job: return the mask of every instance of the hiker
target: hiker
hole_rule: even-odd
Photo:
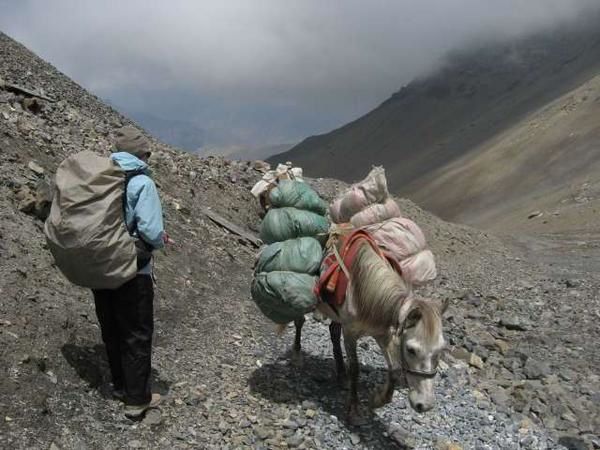
[[[126,225],[131,234],[139,239],[136,244],[138,248],[138,272],[134,278],[115,289],[93,289],[96,311],[108,357],[112,377],[114,397],[125,402],[125,415],[130,418],[140,417],[145,411],[158,405],[161,399],[159,393],[151,393],[151,357],[153,326],[153,305],[152,250],[162,248],[166,242],[171,242],[164,230],[161,204],[155,184],[149,176],[147,161],[151,154],[149,142],[139,131],[132,127],[124,127],[116,131],[115,150],[110,158],[127,172],[135,171],[143,173],[131,178],[127,185],[124,202]],[[140,254],[146,257],[141,263]]]

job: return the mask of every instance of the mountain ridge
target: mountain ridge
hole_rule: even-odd
[[[287,152],[270,158],[270,162],[289,160],[320,176],[329,176],[352,182],[360,178],[362,166],[383,165],[388,173],[390,189],[397,194],[407,196],[446,219],[458,218],[461,208],[458,204],[445,208],[430,200],[433,191],[429,190],[427,196],[422,193],[427,180],[432,180],[432,174],[441,173],[455,161],[477,153],[482,145],[525,120],[531,114],[581,86],[600,72],[600,32],[590,17],[587,25],[574,28],[568,25],[511,42],[483,43],[478,50],[455,52],[438,72],[410,83],[362,117],[326,134],[308,138]]]

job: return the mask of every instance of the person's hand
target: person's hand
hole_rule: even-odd
[[[171,239],[166,231],[164,231],[163,234],[163,241],[165,245],[169,245],[167,244],[174,245],[175,243],[175,241]]]

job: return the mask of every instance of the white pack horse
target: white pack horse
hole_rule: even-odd
[[[372,336],[380,347],[388,366],[387,381],[371,398],[370,404],[374,409],[391,402],[396,383],[408,386],[410,406],[420,414],[431,409],[435,404],[434,382],[440,356],[446,345],[442,329],[442,315],[448,305],[447,301],[441,302],[417,299],[407,293],[407,288],[402,278],[390,264],[365,242],[358,250],[355,258],[348,270],[349,279],[345,303],[334,309],[326,303],[320,303],[317,309],[333,321],[329,325],[338,380],[346,380],[346,370],[340,343],[340,338],[343,333],[349,373],[350,393],[348,408],[348,420],[359,422],[357,385],[359,372],[359,364],[357,356],[357,342],[360,337]],[[305,318],[295,320],[296,332],[292,357],[300,357],[301,330]]]

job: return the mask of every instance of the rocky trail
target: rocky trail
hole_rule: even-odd
[[[550,448],[587,449],[600,447],[599,311],[598,237],[503,237],[442,221],[405,199],[398,199],[402,212],[422,226],[437,260],[440,276],[419,295],[452,299],[444,324],[449,345],[437,381],[438,405],[429,413],[420,415],[411,410],[401,388],[391,404],[374,412],[364,411],[369,420],[363,427],[350,427],[345,421],[345,391],[336,385],[327,326],[309,315],[303,334],[303,366],[292,365],[286,353],[292,341],[291,330],[279,337],[250,299],[249,287],[256,248],[246,239],[220,226],[206,213],[207,209],[253,234],[260,223],[258,206],[248,190],[261,175],[262,164],[195,157],[154,141],[151,163],[161,193],[168,232],[179,244],[156,256],[154,386],[167,397],[159,411],[152,411],[139,423],[123,418],[121,404],[110,397],[108,368],[90,293],[67,283],[54,266],[41,231],[48,210],[53,173],[63,157],[86,148],[108,155],[111,129],[130,122],[21,46],[0,33],[0,78],[57,100],[39,100],[33,108],[31,96],[0,89],[0,448],[20,449],[223,448],[324,448],[543,449]],[[384,379],[383,360],[368,338],[358,346],[362,365],[360,394],[365,406],[369,391]],[[330,199],[345,185],[335,180],[309,180],[324,198]]]

